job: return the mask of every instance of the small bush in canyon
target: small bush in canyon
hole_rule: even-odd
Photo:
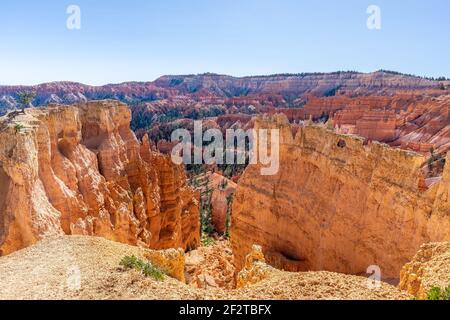
[[[20,133],[22,130],[22,129],[26,128],[21,124],[17,123],[18,124],[15,124],[14,128],[16,133]]]
[[[126,256],[120,261],[120,266],[124,267],[127,270],[133,269],[141,271],[146,277],[151,277],[156,280],[160,281],[164,280],[165,272],[156,266],[148,262],[143,261],[134,256]]]
[[[429,291],[427,299],[430,300],[450,300],[450,285],[446,287],[448,288],[443,289],[438,287],[434,287]]]
[[[201,241],[202,245],[206,247],[211,246],[215,244],[215,239],[212,237],[208,235],[204,234],[203,235],[201,239]]]

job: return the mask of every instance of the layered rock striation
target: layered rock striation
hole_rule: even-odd
[[[286,74],[263,76],[234,77],[230,76],[210,73],[195,75],[171,75],[163,76],[151,82],[127,82],[119,84],[110,84],[102,86],[91,86],[73,82],[58,82],[46,83],[34,86],[0,86],[0,112],[3,107],[13,107],[17,105],[17,92],[34,90],[38,94],[34,102],[39,105],[45,105],[49,103],[78,103],[106,97],[112,99],[117,99],[127,103],[142,101],[148,101],[174,98],[174,101],[185,98],[214,102],[231,98],[229,102],[238,104],[243,100],[247,103],[257,103],[263,101],[272,102],[276,105],[292,98],[296,99],[307,93],[312,93],[318,96],[326,96],[341,91],[350,91],[356,94],[390,94],[399,90],[438,89],[441,83],[448,85],[449,81],[437,81],[386,71],[378,71],[370,73],[346,72],[320,73]]]
[[[261,245],[268,263],[278,268],[293,271],[325,270],[353,274],[365,274],[370,265],[380,266],[382,278],[398,278],[401,267],[412,258],[424,242],[450,240],[450,156],[448,156],[442,179],[428,188],[423,186],[424,175],[421,169],[426,161],[425,157],[416,153],[392,148],[377,142],[366,143],[362,137],[334,133],[324,126],[301,126],[294,128],[284,115],[277,115],[270,119],[258,119],[254,128],[274,128],[280,130],[280,162],[278,174],[271,176],[260,176],[260,165],[252,165],[248,167],[239,182],[233,204],[231,237],[237,272],[243,267],[245,255],[250,252],[253,244]]]
[[[32,244],[45,236],[58,234],[79,235],[94,235],[121,242],[158,249],[174,247],[188,248],[195,247],[199,240],[198,197],[186,183],[184,168],[174,165],[169,157],[151,151],[147,136],[141,144],[130,129],[131,114],[126,105],[115,101],[86,102],[73,107],[53,105],[47,108],[25,110],[25,114],[16,112],[5,117],[0,125],[0,256]]]

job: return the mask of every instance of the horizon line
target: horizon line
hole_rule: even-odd
[[[101,84],[89,84],[85,82],[66,80],[59,80],[35,83],[33,84],[6,84],[0,83],[0,87],[35,87],[43,85],[68,83],[69,84],[74,84],[92,87],[102,87],[114,85],[120,85],[136,83],[141,84],[153,83],[162,78],[167,77],[183,77],[210,76],[220,76],[240,79],[266,77],[287,76],[285,77],[294,76],[308,76],[332,74],[366,74],[385,73],[393,75],[397,75],[416,78],[433,81],[450,81],[450,77],[443,76],[435,77],[423,75],[424,76],[383,69],[378,69],[378,70],[367,72],[351,70],[341,70],[325,72],[318,71],[316,72],[311,72],[289,73],[289,72],[266,74],[237,76],[229,74],[225,74],[210,72],[206,72],[194,74],[164,74],[155,78],[154,80],[132,80],[117,82],[113,82]]]

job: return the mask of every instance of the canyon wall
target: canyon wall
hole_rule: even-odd
[[[38,109],[27,109],[25,114],[17,112],[8,115],[0,121],[0,256],[32,244],[45,236],[62,234],[75,235],[94,235],[121,242],[158,249],[174,247],[185,249],[195,247],[199,241],[199,221],[198,196],[186,183],[184,168],[173,164],[169,157],[151,151],[147,136],[141,144],[130,129],[131,112],[123,103],[109,100],[83,103],[76,106],[54,106]]]
[[[450,154],[441,180],[427,189],[423,184],[424,177],[421,169],[426,161],[425,157],[414,152],[395,149],[377,142],[365,143],[362,137],[338,134],[329,130],[324,126],[291,126],[285,115],[276,115],[272,118],[258,119],[254,128],[276,128],[280,130],[280,170],[275,176],[261,176],[260,165],[252,165],[248,167],[239,182],[233,205],[231,237],[237,270],[242,268],[246,256],[254,244],[262,246],[267,261],[275,267],[291,271],[324,270],[354,274],[364,274],[370,265],[380,265],[383,278],[398,278],[401,267],[413,257],[424,242],[450,240]]]
[[[37,95],[33,101],[34,105],[44,106],[50,103],[71,104],[101,99],[115,99],[126,103],[133,104],[157,100],[162,108],[166,106],[168,110],[173,109],[180,103],[184,106],[202,103],[206,109],[211,105],[223,104],[240,106],[244,104],[257,106],[258,104],[276,107],[301,105],[306,94],[313,94],[317,96],[327,96],[337,94],[341,92],[349,92],[353,95],[365,95],[370,94],[389,95],[401,90],[438,90],[442,84],[450,85],[450,81],[437,81],[385,71],[378,71],[371,73],[345,72],[290,74],[243,77],[239,78],[230,76],[209,73],[196,75],[170,75],[161,77],[152,82],[130,82],[100,86],[92,86],[71,82],[58,82],[46,83],[34,86],[0,86],[0,113],[18,106],[17,93],[21,91],[35,91]]]
[[[356,134],[370,140],[381,141],[393,146],[411,150],[428,155],[432,146],[436,152],[445,153],[450,150],[450,94],[433,97],[433,91],[423,91],[421,92],[406,92],[398,93],[392,96],[372,96],[350,97],[343,95],[339,96],[318,98],[313,96],[308,96],[308,100],[303,108],[282,108],[270,110],[270,114],[281,113],[286,115],[291,122],[300,122],[310,119],[323,121],[330,117],[334,126],[340,133],[351,134]]]

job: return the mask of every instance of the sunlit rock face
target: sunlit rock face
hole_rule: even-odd
[[[46,236],[62,234],[94,235],[121,242],[155,248],[180,247],[184,249],[197,246],[199,239],[198,196],[186,184],[184,168],[174,165],[169,157],[151,151],[148,139],[144,136],[143,143],[139,142],[129,128],[131,113],[126,105],[113,101],[96,101],[69,107],[56,105],[45,108],[26,110],[26,114],[16,113],[3,118],[0,128],[0,254],[6,254],[29,245]]]
[[[421,169],[427,158],[417,153],[397,149],[375,142],[365,142],[363,138],[335,133],[324,126],[291,126],[285,116],[278,115],[272,119],[260,119],[256,121],[255,128],[278,128],[280,132],[280,164],[278,174],[261,176],[260,165],[250,165],[240,179],[233,204],[232,227],[231,233],[233,250],[238,272],[242,267],[246,256],[254,244],[261,245],[268,263],[276,267],[291,271],[324,270],[355,274],[365,273],[370,265],[380,266],[382,278],[398,278],[401,267],[412,258],[424,242],[450,240],[450,156],[448,156],[442,179],[428,188],[423,186],[423,173]]]
[[[400,275],[400,289],[404,290],[420,299],[427,299],[428,293],[434,288],[440,288],[444,290],[447,288],[450,282],[450,242],[443,242],[441,243],[428,243],[423,245],[413,259],[402,268]]]

